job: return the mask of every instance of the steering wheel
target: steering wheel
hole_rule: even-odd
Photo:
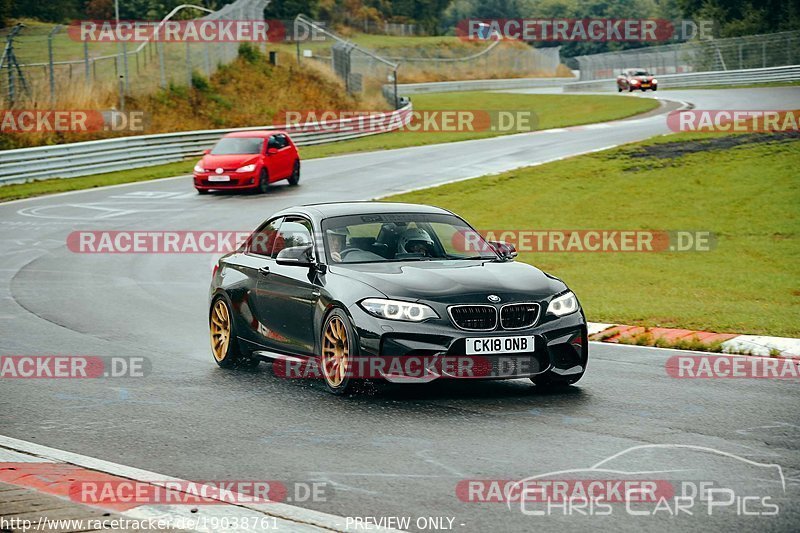
[[[356,251],[364,251],[358,248],[350,247],[352,248],[347,248],[339,252],[339,256],[340,256],[342,262],[344,262],[346,256],[350,253]]]

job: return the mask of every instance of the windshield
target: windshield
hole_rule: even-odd
[[[264,141],[264,138],[254,137],[230,137],[220,139],[211,152],[211,155],[224,155],[247,154],[259,154]]]
[[[649,76],[648,72],[644,70],[638,70],[631,73],[634,76]]]
[[[332,263],[368,263],[398,261],[498,259],[497,255],[485,240],[463,220],[453,215],[412,213],[399,214],[370,214],[335,217],[324,220],[322,224],[323,238],[328,261]]]

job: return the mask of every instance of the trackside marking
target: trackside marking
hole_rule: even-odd
[[[35,456],[35,462],[61,462],[145,483],[163,486],[167,483],[189,483],[184,480],[67,451],[56,449],[6,436],[0,434],[0,452],[21,453]],[[320,512],[276,502],[264,504],[223,504],[212,506],[215,510],[207,511],[204,507],[203,514],[210,512],[222,518],[222,512],[229,512],[238,516],[250,516],[254,510],[261,516],[276,517],[280,529],[285,531],[316,532],[323,530],[342,532],[356,531],[353,527],[347,528],[345,517]],[[158,517],[165,518],[189,517],[190,509],[167,505],[144,505],[121,513],[131,518],[145,519]],[[395,532],[399,530],[386,528],[374,529],[386,532]],[[242,500],[246,499],[244,495],[237,495]],[[200,528],[195,531],[205,531]]]
[[[43,195],[2,202],[0,202],[0,207],[25,202],[47,198],[60,197],[72,195],[81,194],[88,192],[102,190],[108,190],[112,189],[165,181],[189,178],[193,176],[191,175],[183,175],[139,181],[130,182],[119,184],[96,187]],[[57,179],[71,179],[69,178],[54,178]],[[88,175],[84,177],[89,177],[92,175]]]

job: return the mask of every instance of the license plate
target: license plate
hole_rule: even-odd
[[[511,337],[498,337],[466,338],[466,355],[478,355],[534,352],[534,336],[513,336]]]
[[[647,88],[651,87],[650,86],[650,84],[642,84],[642,87]]]
[[[211,175],[208,177],[208,181],[213,182],[226,182],[230,181],[230,176],[226,175]]]

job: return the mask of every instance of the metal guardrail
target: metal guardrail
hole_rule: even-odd
[[[400,109],[383,113],[386,129],[380,131],[363,127],[363,123],[356,117],[327,122],[303,123],[304,129],[313,131],[295,131],[286,125],[195,131],[139,136],[133,136],[48,146],[0,151],[0,186],[12,183],[19,183],[39,179],[76,177],[157,165],[181,161],[192,156],[198,156],[225,134],[238,131],[287,130],[296,144],[306,146],[334,142],[368,136],[399,128],[411,119],[412,107],[410,103]]]
[[[413,94],[462,91],[498,90],[513,89],[551,87],[558,87],[577,80],[574,78],[514,78],[510,79],[496,79],[474,80],[453,81],[422,83],[398,84],[398,93],[404,96]]]
[[[754,69],[734,70],[661,75],[657,75],[659,88],[673,88],[760,83],[800,81],[800,65]],[[611,91],[616,90],[616,77],[602,80],[597,80],[569,83],[564,85],[564,92],[583,91]]]

